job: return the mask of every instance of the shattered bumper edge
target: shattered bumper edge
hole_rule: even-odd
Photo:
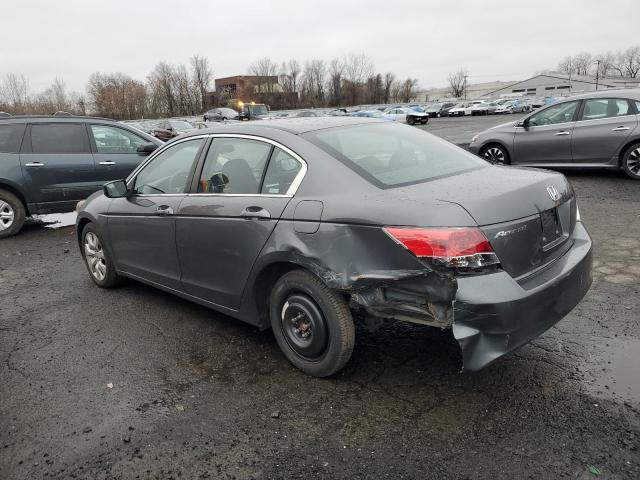
[[[578,222],[571,238],[574,246],[547,270],[520,284],[505,272],[459,279],[457,297],[454,308],[453,334],[462,349],[464,370],[476,371],[488,365],[500,357],[518,348],[550,328],[570,312],[585,296],[592,283],[592,242],[582,223]]]

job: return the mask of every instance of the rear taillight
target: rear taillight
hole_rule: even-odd
[[[418,257],[431,259],[435,265],[456,268],[477,268],[499,264],[499,260],[488,240],[478,228],[472,227],[448,228],[422,228],[384,227],[384,230],[392,239]]]

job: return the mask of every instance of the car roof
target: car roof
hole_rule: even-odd
[[[252,133],[259,134],[262,130],[265,134],[270,130],[278,130],[296,134],[296,135],[313,131],[337,127],[358,125],[372,123],[386,123],[382,120],[364,117],[358,117],[341,116],[337,117],[298,117],[242,122],[218,126],[205,129],[201,129],[196,132],[183,135],[179,138],[195,135],[201,135],[211,133],[229,133],[244,134]]]
[[[83,116],[76,116],[72,115],[66,116],[38,115],[18,115],[14,116],[0,117],[0,122],[6,122],[8,123],[16,121],[15,123],[27,123],[30,121],[45,121],[49,123],[74,123],[79,121],[79,120],[91,123],[101,123],[106,121],[112,123],[122,123],[115,120],[101,117]]]
[[[581,99],[598,98],[606,97],[607,98],[613,97],[620,98],[624,98],[636,100],[640,100],[640,89],[606,89],[577,95],[560,100],[565,101]]]

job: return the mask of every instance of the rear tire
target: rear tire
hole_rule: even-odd
[[[287,359],[300,370],[315,377],[326,377],[334,374],[342,369],[351,357],[355,341],[355,329],[351,313],[343,297],[326,286],[318,277],[304,270],[294,270],[285,274],[276,282],[271,293],[269,310],[272,329],[278,344]]]
[[[480,156],[489,162],[495,165],[510,165],[510,158],[508,153],[504,147],[498,144],[490,144],[482,148]]]
[[[117,273],[109,254],[103,247],[103,243],[99,234],[92,224],[88,223],[84,228],[81,235],[81,252],[91,278],[98,287],[103,288],[112,288],[122,283],[122,279]]]
[[[15,195],[8,191],[0,189],[0,238],[4,238],[12,236],[18,233],[23,227],[26,217],[26,210],[24,205],[20,199]]]
[[[627,175],[631,178],[635,180],[640,180],[640,142],[636,143],[627,148],[622,158],[622,165],[623,169]]]

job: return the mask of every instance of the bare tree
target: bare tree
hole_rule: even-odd
[[[258,92],[264,92],[273,93],[273,82],[267,77],[277,76],[278,72],[278,65],[268,57],[264,57],[251,64],[248,71],[253,75],[261,77],[257,83]]]
[[[606,52],[596,56],[594,61],[598,62],[598,69],[599,67],[598,75],[601,77],[605,77],[609,75],[616,70],[616,59],[615,55],[611,52]]]
[[[571,56],[567,56],[559,63],[557,68],[560,73],[564,73],[570,75],[574,73],[575,73],[575,65],[572,57]]]
[[[449,86],[449,92],[452,97],[459,98],[464,96],[466,92],[466,87],[467,69],[461,69],[459,71],[453,72],[449,74],[447,79]]]
[[[416,93],[418,83],[417,79],[408,78],[402,82],[400,90],[400,101],[406,103],[410,102],[417,92]]]
[[[206,101],[206,93],[210,86],[210,84],[213,78],[213,71],[210,66],[207,58],[194,55],[190,60],[194,85],[198,94],[201,110],[203,111],[207,108]]]
[[[384,103],[389,103],[391,100],[392,86],[395,80],[395,75],[390,72],[386,72],[384,78]]]
[[[121,73],[105,74],[96,72],[91,75],[87,85],[88,105],[97,115],[118,119],[138,119],[146,117],[149,113],[149,98],[145,84]],[[84,99],[79,99],[84,105]],[[78,108],[82,108],[82,104]]]
[[[631,78],[636,78],[640,71],[640,46],[635,46],[628,48],[619,54],[618,60],[620,69],[624,76]]]
[[[343,95],[342,88],[344,68],[344,64],[341,59],[335,58],[329,63],[328,74],[328,88],[329,104],[332,106],[340,106],[343,101]]]
[[[287,62],[282,62],[280,77],[280,82],[284,92],[291,94],[294,94],[294,109],[297,105],[297,103],[299,84],[299,79],[301,72],[301,68],[299,63],[296,59],[292,59]]]
[[[18,75],[10,72],[0,83],[0,103],[6,105],[8,110],[15,114],[22,114],[27,112],[29,97],[29,88],[28,81],[24,75]]]
[[[365,53],[357,54],[352,53],[345,56],[343,60],[344,66],[344,88],[347,102],[351,105],[357,104],[360,100],[364,91],[364,85],[367,79],[373,75],[374,70],[373,63]]]
[[[326,64],[323,59],[315,59],[305,63],[302,79],[302,92],[303,102],[307,105],[314,107],[319,106],[323,106],[325,103],[325,82],[327,74]]]
[[[581,52],[573,57],[573,63],[576,75],[581,75],[588,76],[590,68],[593,63],[593,59],[592,55],[588,52]]]

